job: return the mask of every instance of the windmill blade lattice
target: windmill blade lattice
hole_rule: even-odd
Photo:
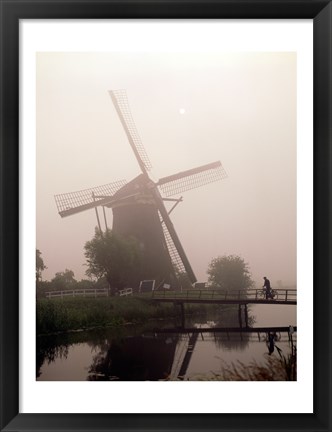
[[[188,190],[192,189],[217,181],[221,180],[227,177],[227,173],[219,161],[202,166],[160,179],[157,184],[165,195],[168,196],[176,195]]]
[[[180,273],[187,274],[184,264],[182,260],[174,243],[166,225],[159,211],[160,222],[161,220],[164,235],[167,247],[174,269]],[[190,280],[189,275],[188,278]]]
[[[121,188],[127,183],[126,180],[119,180],[119,181],[95,187],[74,192],[67,193],[63,194],[59,194],[54,196],[59,214],[62,216],[68,215],[66,213],[78,208],[86,206],[95,203],[93,196],[106,198],[107,197],[111,197]],[[85,208],[81,209],[84,210]]]
[[[144,148],[137,130],[132,116],[128,101],[127,95],[125,90],[115,90],[109,92],[118,115],[123,126],[130,144],[134,152],[138,162],[143,172],[149,171],[152,167],[151,163]]]

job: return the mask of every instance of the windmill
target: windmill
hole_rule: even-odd
[[[138,241],[142,251],[143,261],[141,273],[133,276],[131,282],[133,287],[137,288],[139,281],[143,279],[156,281],[156,287],[166,284],[176,289],[179,284],[178,275],[185,276],[193,284],[197,280],[171,220],[169,214],[183,198],[168,198],[191,189],[225,178],[226,174],[220,161],[201,166],[159,179],[157,182],[152,181],[148,173],[152,167],[134,123],[125,90],[118,90],[109,92],[115,108],[136,158],[141,171],[139,175],[129,182],[122,180],[101,186],[69,193],[54,195],[58,211],[61,217],[67,217],[91,209],[95,209],[100,228],[97,207],[102,207],[105,215],[105,208],[111,208],[113,213],[113,232],[126,236],[134,236]],[[168,211],[165,206],[164,201],[174,202],[173,207]]]

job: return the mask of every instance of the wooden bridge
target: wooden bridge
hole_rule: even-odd
[[[201,290],[170,291],[166,290],[157,290],[152,292],[152,299],[157,302],[170,302],[181,307],[182,323],[182,327],[185,327],[185,320],[184,307],[185,303],[217,304],[230,305],[238,305],[238,314],[240,329],[242,327],[243,313],[246,328],[248,325],[248,304],[290,305],[297,305],[297,290],[293,289],[283,289],[273,290],[274,297],[267,299],[265,291],[262,289],[240,290],[211,290],[207,289]],[[244,313],[242,311],[243,307]]]
[[[164,289],[165,290],[157,290],[152,292],[152,299],[159,302],[193,303],[236,304],[278,304],[297,305],[297,290],[293,289],[284,289],[272,290],[275,294],[274,299],[266,299],[266,295],[263,289],[241,290],[208,290],[210,289],[198,290],[172,291]]]

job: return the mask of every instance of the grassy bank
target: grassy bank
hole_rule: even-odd
[[[297,381],[297,353],[296,346],[292,344],[292,352],[288,354],[284,354],[280,349],[279,355],[268,357],[266,357],[265,362],[261,364],[257,363],[257,361],[253,361],[248,364],[245,364],[239,361],[230,364],[223,361],[222,364],[222,372],[218,374],[212,373],[205,375],[198,375],[190,378],[190,380],[199,381]]]
[[[180,316],[180,309],[171,304],[159,304],[148,299],[139,297],[114,297],[92,298],[77,297],[73,298],[53,299],[38,299],[36,307],[36,327],[37,335],[54,333],[105,326],[115,326],[122,325],[129,322],[134,323],[143,323],[149,320],[158,319],[174,318]],[[203,313],[208,309],[203,305],[188,305],[186,308],[186,313],[190,314]]]

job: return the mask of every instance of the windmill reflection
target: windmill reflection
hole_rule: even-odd
[[[100,380],[107,381],[117,379],[123,381],[154,381],[167,378],[171,371],[178,338],[174,335],[171,337],[159,337],[153,336],[131,337],[120,340],[114,340],[106,347],[94,356],[92,364],[88,372],[88,380],[93,381]]]

